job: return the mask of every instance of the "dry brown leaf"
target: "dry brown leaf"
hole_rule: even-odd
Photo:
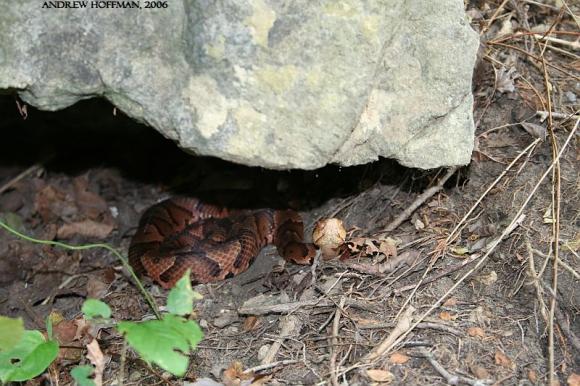
[[[514,79],[520,76],[516,73],[516,68],[512,67],[507,70],[502,66],[496,73],[496,88],[498,92],[502,93],[515,92],[515,86]]]
[[[244,321],[242,329],[246,332],[255,330],[261,323],[259,318],[255,316],[251,315],[253,316],[248,316]]]
[[[321,250],[322,254],[325,259],[330,259],[338,256],[340,248],[344,243],[346,238],[346,231],[342,222],[342,221],[336,218],[331,218],[329,219],[324,219],[317,222],[313,231],[313,238],[314,244],[318,246]]]
[[[87,358],[95,367],[94,372],[94,376],[93,380],[96,386],[102,386],[104,367],[105,369],[105,359],[102,352],[96,339],[93,339],[87,346]]]
[[[83,221],[65,224],[59,228],[57,232],[57,236],[61,239],[68,239],[76,235],[95,238],[99,239],[103,239],[107,237],[112,231],[114,227],[112,224],[108,224],[96,222],[91,220],[85,220]]]
[[[573,373],[567,378],[567,382],[568,386],[580,386],[580,375],[575,373]]]
[[[386,370],[378,369],[369,369],[365,371],[367,375],[372,381],[376,382],[385,383],[391,383],[394,379],[394,375],[390,372]]]
[[[482,338],[485,337],[485,333],[483,329],[479,327],[469,327],[467,331],[468,335],[474,337],[478,337]]]
[[[77,326],[74,320],[62,320],[58,323],[53,325],[53,336],[58,342],[60,346],[74,346],[76,344],[73,343],[76,339]],[[78,362],[82,357],[82,350],[71,348],[65,348],[61,347],[59,350],[58,358],[65,361]],[[51,316],[51,320],[56,319]]]
[[[63,191],[56,188],[51,185],[47,185],[36,193],[34,206],[36,212],[38,212],[44,222],[53,222],[61,218],[69,218],[77,214],[78,210],[75,204],[73,203],[72,198]]]
[[[525,122],[521,122],[521,126],[524,128],[527,133],[536,138],[540,138],[541,140],[545,140],[547,135],[547,131],[545,127],[544,126],[532,123]]]
[[[103,298],[106,294],[109,288],[109,284],[108,284],[101,280],[98,276],[90,275],[86,284],[87,296],[89,298],[99,299]]]
[[[538,380],[538,374],[536,370],[532,369],[531,369],[527,371],[527,376],[530,382],[531,382],[534,384],[536,384]]]
[[[496,350],[495,355],[495,362],[496,364],[509,369],[514,370],[515,368],[515,363],[505,354],[499,350]]]
[[[241,381],[254,379],[254,373],[244,373],[243,365],[237,361],[231,364],[222,374],[222,381],[225,386],[237,386],[241,384]]]
[[[80,212],[89,219],[93,220],[97,220],[101,214],[108,212],[108,206],[105,200],[97,194],[88,190],[88,179],[86,173],[85,175],[77,177],[73,180],[74,190],[75,202]]]
[[[469,368],[472,374],[474,374],[477,378],[481,380],[486,379],[490,379],[491,377],[489,372],[483,367],[473,363],[469,365]]]
[[[387,238],[387,239],[381,241],[379,247],[380,252],[384,254],[386,257],[397,256],[397,246],[396,241],[391,238]]]
[[[455,320],[457,317],[457,315],[453,315],[449,312],[447,311],[443,311],[439,314],[439,318],[442,320],[448,321]]]
[[[409,361],[410,357],[400,352],[394,352],[389,358],[389,362],[390,362],[394,364],[403,364]]]

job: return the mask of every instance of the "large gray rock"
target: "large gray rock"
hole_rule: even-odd
[[[291,168],[313,169],[331,163],[350,165],[372,161],[381,156],[395,158],[405,165],[423,168],[469,163],[473,142],[471,79],[478,39],[465,20],[462,0],[365,0],[290,1],[274,0],[170,0],[166,9],[144,9],[145,1],[140,1],[141,9],[95,8],[90,0],[83,6],[79,1],[0,0],[0,89],[17,89],[23,100],[42,109],[57,110],[89,97],[104,96],[133,118],[145,122],[193,153],[215,156],[245,164],[278,169]],[[67,3],[81,8],[45,8]]]

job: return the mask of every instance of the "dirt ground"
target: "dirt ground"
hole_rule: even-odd
[[[418,385],[458,384],[549,385],[551,365],[554,371],[553,384],[580,385],[580,195],[578,126],[580,102],[580,27],[570,14],[579,10],[547,1],[470,1],[466,10],[482,42],[474,77],[476,145],[471,164],[447,174],[447,170],[426,171],[406,169],[389,160],[352,168],[327,167],[316,171],[273,172],[185,154],[155,132],[130,120],[104,101],[92,100],[57,113],[40,112],[9,95],[0,98],[2,145],[0,156],[0,216],[13,228],[33,237],[78,245],[96,242],[108,243],[125,253],[142,211],[153,203],[175,194],[188,194],[232,207],[291,207],[303,212],[309,236],[317,219],[334,217],[342,220],[349,232],[343,259],[318,262],[313,268],[286,264],[272,247],[265,249],[248,271],[232,279],[194,288],[202,294],[194,316],[206,334],[192,358],[186,382],[209,378],[228,385],[270,384],[343,385],[391,384]],[[70,369],[76,365],[89,363],[83,343],[74,337],[82,303],[88,296],[108,302],[116,320],[146,320],[154,315],[116,257],[102,249],[72,251],[27,241],[0,230],[0,315],[23,318],[28,328],[44,330],[47,315],[63,321],[60,339],[65,348],[47,373],[28,384],[71,385]],[[111,328],[102,328],[96,337],[106,359],[104,378],[107,385],[118,384],[122,373],[124,385],[183,385],[183,381],[146,364],[130,349],[122,361],[123,339]],[[389,230],[392,221],[430,190],[432,194],[401,224]],[[168,293],[144,279],[145,287],[162,306]],[[541,111],[553,111],[547,118]]]

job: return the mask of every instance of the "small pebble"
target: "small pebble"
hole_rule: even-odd
[[[569,102],[574,103],[577,101],[577,95],[570,91],[568,91],[564,93]]]

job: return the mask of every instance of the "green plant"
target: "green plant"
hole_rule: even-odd
[[[21,319],[16,319],[0,316],[0,382],[5,383],[15,381],[24,381],[35,377],[42,373],[56,358],[58,354],[58,343],[50,338],[46,339],[42,333],[36,330],[24,330]]]
[[[189,355],[203,337],[203,333],[197,323],[184,317],[193,312],[193,301],[200,296],[193,291],[190,282],[189,271],[169,293],[167,305],[168,313],[161,315],[160,319],[141,322],[120,321],[116,326],[117,330],[123,334],[127,342],[147,363],[156,365],[177,376],[184,376],[189,364]],[[37,330],[25,330],[21,319],[16,319],[0,316],[0,382],[23,381],[31,379],[42,373],[57,357],[59,348],[58,343],[52,339],[52,325],[47,321],[48,340]],[[107,303],[94,299],[87,299],[81,308],[86,319],[98,321],[108,320],[111,316],[111,311]],[[95,383],[91,379],[94,369],[90,364],[74,367],[70,374],[80,386],[91,386]]]
[[[167,304],[168,314],[160,314],[151,296],[145,290],[124,257],[114,248],[106,244],[93,244],[77,246],[53,241],[33,238],[18,231],[0,220],[0,227],[16,236],[33,243],[50,245],[72,250],[81,250],[95,248],[104,248],[117,256],[133,278],[158,319],[142,322],[121,321],[116,325],[117,330],[123,334],[127,342],[147,363],[156,365],[177,376],[185,375],[189,362],[188,354],[196,348],[197,343],[203,339],[203,334],[198,324],[184,317],[193,312],[193,302],[201,296],[192,290],[189,270],[169,293]],[[16,319],[0,316],[0,382],[23,381],[34,378],[46,370],[57,357],[59,348],[58,342],[52,339],[52,324],[47,320],[47,331],[48,339],[37,330],[25,330],[21,319]],[[107,304],[97,299],[87,299],[82,306],[82,311],[87,320],[108,320],[111,316],[111,310]],[[91,377],[94,370],[90,365],[76,366],[70,373],[80,386],[95,385]]]

